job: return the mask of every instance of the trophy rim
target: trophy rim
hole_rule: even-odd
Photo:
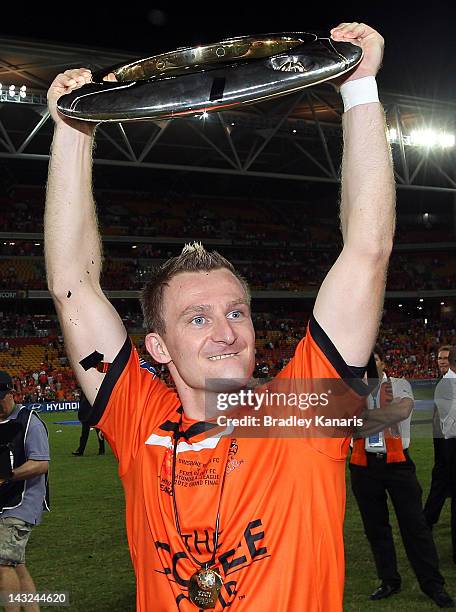
[[[109,73],[114,73],[119,83],[153,80],[186,74],[191,70],[199,71],[220,66],[264,59],[288,51],[302,44],[330,38],[320,36],[314,32],[298,31],[294,32],[281,32],[250,35],[242,35],[229,37],[215,42],[179,47],[173,50],[147,56],[126,63],[122,63],[98,71],[92,75],[92,82],[101,83]],[[249,49],[241,55],[231,54],[227,57],[202,58],[192,57],[196,54],[203,55],[208,55],[211,50],[237,44],[250,45]],[[268,41],[270,45],[269,52],[255,53],[249,56],[248,53],[255,44],[261,45]],[[169,59],[186,60],[176,66],[167,67],[165,62]],[[155,63],[155,70],[143,71],[148,68]],[[163,61],[164,67],[156,66]]]

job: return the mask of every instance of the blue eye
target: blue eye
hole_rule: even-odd
[[[199,326],[203,325],[206,319],[202,316],[196,316],[198,317],[194,317],[191,321],[191,323],[196,324],[194,325]]]
[[[237,319],[241,317],[242,316],[242,312],[240,311],[234,311],[230,313],[229,313],[228,317],[235,319]]]

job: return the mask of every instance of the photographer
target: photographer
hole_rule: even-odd
[[[42,512],[49,509],[47,474],[50,460],[47,430],[43,422],[34,412],[14,403],[12,379],[7,372],[0,371],[0,591],[4,593],[35,593],[36,589],[32,578],[25,564],[25,550],[33,527],[41,522]],[[5,605],[6,612],[15,612],[20,610],[20,604]],[[36,604],[30,604],[27,609],[36,612],[40,607]],[[17,426],[13,427],[13,420]]]

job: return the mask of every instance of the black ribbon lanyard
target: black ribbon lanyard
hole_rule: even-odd
[[[183,540],[178,511],[176,497],[175,478],[176,480],[177,449],[179,440],[180,438],[188,439],[187,432],[181,431],[183,416],[182,413],[179,422],[173,433],[173,452],[172,475],[171,489],[175,522],[177,531],[181,539]],[[228,457],[227,455],[227,460],[225,461],[221,485],[220,497],[217,511],[214,534],[214,546],[212,556],[207,562],[202,562],[198,560],[186,546],[188,552],[194,562],[202,568],[207,568],[212,566],[215,562],[219,534],[220,520],[220,509],[226,476],[226,468]]]

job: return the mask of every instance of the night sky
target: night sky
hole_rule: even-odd
[[[342,21],[363,21],[379,30],[386,39],[384,66],[379,77],[380,86],[384,89],[415,95],[451,100],[456,99],[456,4],[437,0],[427,3],[427,9],[418,8],[424,4],[416,2],[366,2],[367,8],[362,9],[359,2],[331,3],[332,8],[325,9],[322,2],[313,2],[321,8],[311,8],[309,1],[264,3],[231,1],[203,3],[140,3],[126,2],[124,10],[113,10],[108,3],[81,2],[81,10],[77,11],[78,2],[61,2],[62,10],[51,10],[45,3],[21,5],[19,13],[8,7],[1,9],[0,36],[34,39],[133,52],[141,57],[186,45],[213,42],[232,35],[287,31],[325,31]]]

